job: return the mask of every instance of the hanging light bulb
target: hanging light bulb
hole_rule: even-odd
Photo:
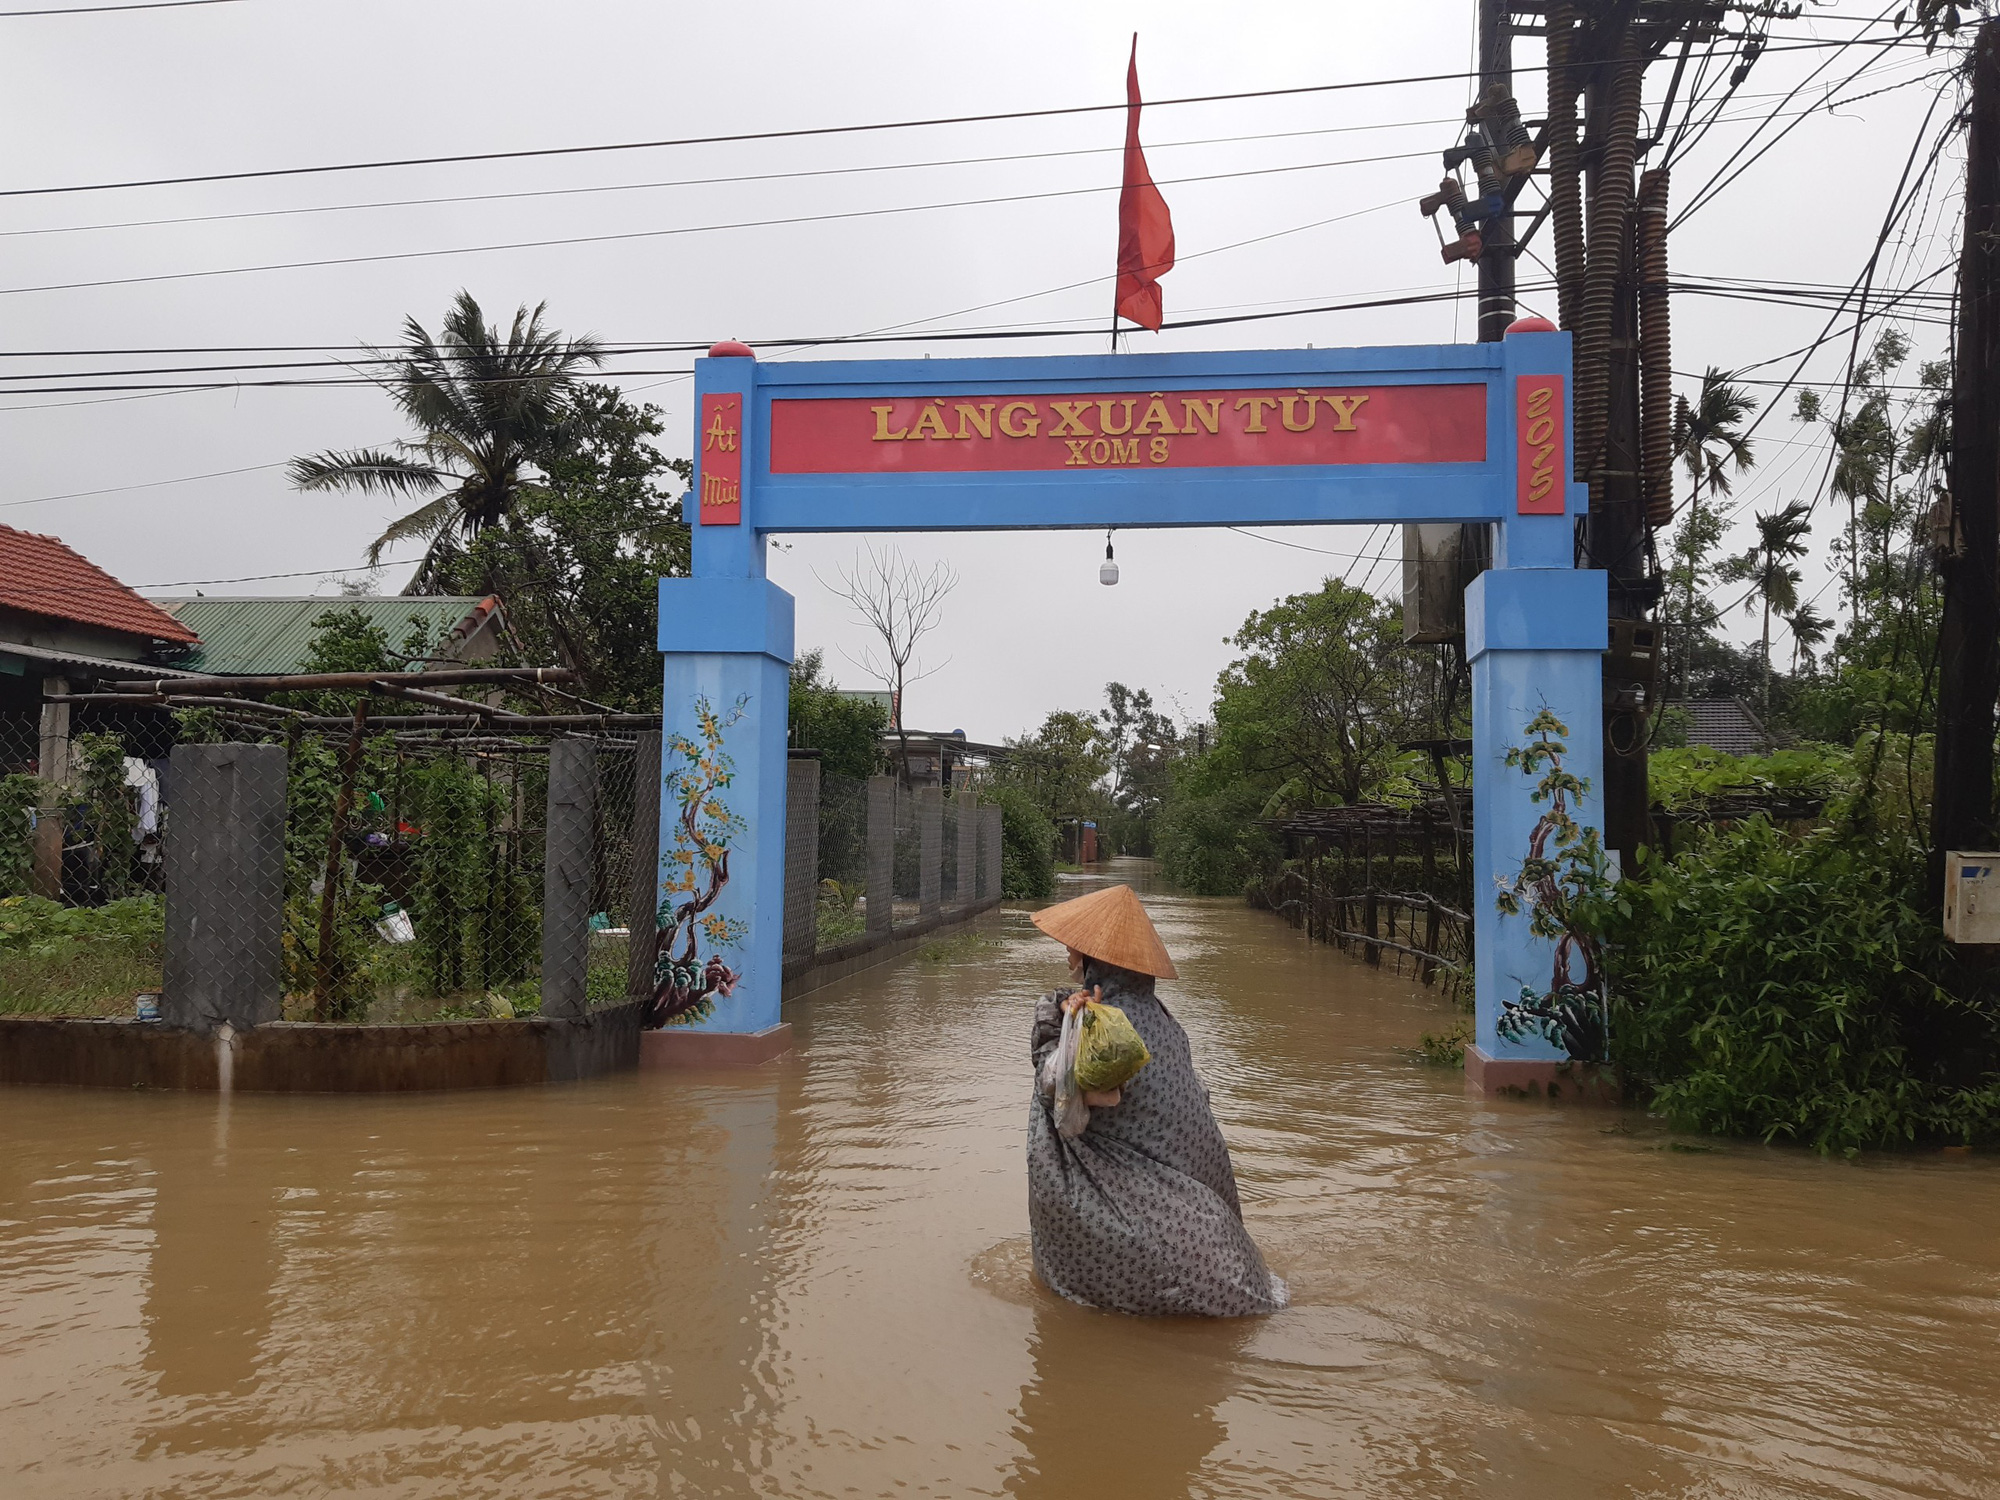
[[[1111,533],[1108,529],[1105,556],[1099,570],[1099,580],[1102,585],[1113,586],[1119,582],[1119,568],[1114,556]]]

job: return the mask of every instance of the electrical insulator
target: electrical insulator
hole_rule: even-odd
[[[1522,120],[1517,102],[1498,84],[1487,90],[1468,114],[1468,122],[1481,124],[1496,154],[1498,169],[1504,177],[1511,179],[1531,172],[1538,161],[1531,137]]]
[[[1482,131],[1475,129],[1467,133],[1467,157],[1477,176],[1480,196],[1474,207],[1481,220],[1505,212],[1507,180],[1500,170],[1497,155]]]
[[[1466,230],[1458,239],[1443,246],[1441,252],[1443,261],[1448,264],[1463,260],[1478,261],[1483,249],[1482,235],[1476,230]]]
[[[1456,178],[1448,176],[1440,181],[1438,191],[1419,200],[1420,213],[1427,218],[1432,217],[1442,208],[1450,208],[1456,222],[1465,203],[1465,194],[1462,186]]]

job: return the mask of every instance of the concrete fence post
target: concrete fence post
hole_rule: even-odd
[[[541,982],[541,1015],[548,1017],[581,1017],[589,1010],[586,992],[590,936],[589,921],[594,872],[597,751],[594,741],[577,738],[560,738],[551,743],[546,807]]]
[[[867,797],[866,931],[871,935],[888,935],[894,928],[894,876],[896,803],[897,787],[893,776],[879,775],[869,778]]]
[[[998,902],[1003,894],[1003,832],[1002,809],[997,805],[980,807],[983,863],[981,896],[985,901]]]
[[[967,790],[958,797],[958,816],[956,822],[956,897],[958,906],[965,908],[976,905],[978,897],[978,869],[977,854],[981,809],[975,794]]]
[[[917,792],[920,865],[920,914],[927,917],[940,913],[942,909],[943,842],[943,787],[924,787]]]
[[[788,759],[786,850],[783,939],[783,960],[809,959],[817,947],[818,843],[821,766],[817,756],[793,752]]]
[[[638,733],[634,750],[634,794],[630,837],[632,854],[631,877],[627,911],[628,945],[626,994],[629,999],[650,999],[655,983],[661,879],[659,864],[662,772],[662,731],[649,730]]]
[[[166,1023],[206,1032],[226,1023],[238,1031],[281,1019],[287,755],[282,746],[226,744],[180,744],[171,751],[170,782],[173,800],[165,843],[165,934],[161,1012]]]
[[[32,883],[35,894],[58,901],[62,895],[62,855],[65,819],[61,792],[71,784],[71,708],[66,699],[70,683],[62,676],[47,676],[43,682],[44,701],[41,707],[38,767],[42,793],[35,820]]]

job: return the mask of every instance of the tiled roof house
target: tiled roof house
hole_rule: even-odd
[[[149,676],[171,670],[171,658],[200,644],[196,630],[155,606],[55,537],[0,526],[0,673],[15,677],[132,675]]]
[[[1735,698],[1673,701],[1667,706],[1682,711],[1688,716],[1687,741],[1690,746],[1704,746],[1735,755],[1751,755],[1767,753],[1774,747],[1771,735],[1746,701]]]

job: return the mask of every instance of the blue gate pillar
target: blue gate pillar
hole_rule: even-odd
[[[1553,432],[1542,431],[1525,398],[1540,382],[1568,375],[1568,338],[1542,323],[1505,339],[1506,376],[1517,392],[1510,445],[1516,469],[1515,499],[1496,530],[1493,568],[1475,578],[1466,595],[1467,652],[1472,674],[1476,1037],[1465,1058],[1468,1083],[1480,1091],[1546,1090],[1571,1061],[1599,1062],[1599,1055],[1571,1055],[1569,1044],[1593,1050],[1589,1027],[1560,1024],[1583,1010],[1601,1016],[1595,1000],[1564,992],[1564,984],[1583,979],[1581,964],[1567,958],[1557,976],[1559,939],[1534,932],[1535,897],[1530,889],[1507,903],[1501,893],[1519,889],[1528,858],[1560,859],[1565,838],[1557,824],[1566,816],[1579,832],[1602,828],[1602,655],[1607,643],[1607,574],[1575,568],[1575,518],[1587,506],[1587,486],[1570,482],[1568,403],[1557,401]],[[1554,483],[1538,487],[1533,469],[1542,443],[1552,438],[1558,451],[1545,463]]]
[[[658,934],[649,1029],[643,1037],[642,1066],[699,1066],[759,1062],[789,1047],[789,1027],[781,1018],[789,669],[794,649],[794,600],[764,576],[764,537],[755,525],[756,490],[748,457],[754,442],[754,359],[721,357],[703,361],[696,385],[700,416],[692,523],[693,576],[659,581],[659,645],[664,655]],[[741,346],[718,345],[713,354],[749,356]]]

